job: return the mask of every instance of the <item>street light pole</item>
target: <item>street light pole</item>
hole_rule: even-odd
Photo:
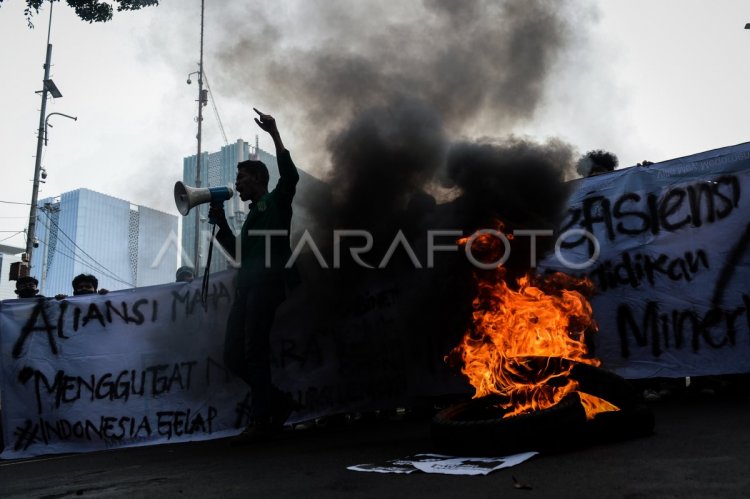
[[[35,242],[36,220],[36,214],[41,166],[41,161],[45,127],[46,106],[48,95],[48,87],[51,59],[52,46],[50,40],[53,1],[50,1],[50,15],[49,19],[46,58],[44,68],[43,88],[41,92],[41,104],[35,163],[35,167],[33,185],[26,245],[27,274],[30,274],[32,259],[32,254]]]
[[[53,112],[46,116],[45,120],[44,133],[44,144],[46,147],[48,140],[48,127],[52,127],[52,125],[48,123],[49,118],[55,115],[58,115],[77,121],[77,117],[58,112]]]
[[[204,29],[204,0],[201,0],[201,20],[200,43],[200,58],[198,76],[198,118],[197,147],[195,187],[201,188],[201,150],[202,128],[202,109],[205,104],[203,85],[203,51]],[[199,275],[201,263],[200,256],[200,210],[196,208],[195,213],[194,263],[196,275]]]

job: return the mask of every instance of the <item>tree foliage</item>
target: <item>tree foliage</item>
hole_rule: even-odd
[[[112,19],[114,9],[112,3],[116,4],[116,9],[119,13],[121,11],[138,10],[147,6],[158,5],[158,0],[115,0],[112,2],[104,2],[97,0],[66,0],[67,4],[74,9],[76,13],[81,19],[90,23],[97,22],[105,22]],[[26,7],[24,11],[29,27],[33,29],[32,17],[39,13],[39,9],[48,0],[26,0]],[[2,5],[3,0],[0,0],[0,8]],[[49,0],[50,2],[61,0]]]

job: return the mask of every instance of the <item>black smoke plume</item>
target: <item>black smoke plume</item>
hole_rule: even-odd
[[[356,2],[338,1],[293,3],[299,10],[283,25],[276,21],[272,6],[226,4],[224,33],[228,33],[218,52],[217,85],[276,115],[300,168],[322,171],[331,191],[314,197],[307,208],[315,215],[314,238],[330,261],[332,229],[366,230],[373,234],[376,246],[364,259],[375,266],[399,230],[406,234],[424,264],[424,232],[429,229],[458,229],[467,233],[502,220],[508,229],[555,229],[568,195],[563,180],[574,171],[572,147],[557,140],[539,142],[511,136],[515,126],[530,122],[554,91],[555,66],[572,43],[577,4],[550,0],[501,1],[489,0],[425,0],[421,2]],[[461,332],[461,323],[467,318],[472,296],[471,268],[459,252],[440,255],[433,270],[416,271],[401,251],[389,267],[380,271],[353,266],[339,271],[310,273],[317,298],[331,311],[335,299],[344,300],[363,285],[363,276],[376,276],[373,280],[399,278],[406,271],[418,273],[409,310],[431,310],[429,321],[419,321],[408,312],[415,336]],[[514,276],[529,268],[528,238],[516,238],[508,265]],[[553,238],[538,238],[539,250],[549,248]]]

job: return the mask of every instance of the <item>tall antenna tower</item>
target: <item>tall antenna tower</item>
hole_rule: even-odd
[[[195,183],[195,187],[201,187],[201,157],[202,123],[203,119],[202,110],[207,102],[207,92],[203,88],[203,59],[204,37],[204,8],[205,0],[201,0],[200,44],[200,53],[198,77],[198,111],[197,124],[198,122],[197,141],[196,174]],[[200,210],[196,209],[194,214],[195,218],[194,257],[194,263],[196,275],[200,272],[201,261],[200,244]]]

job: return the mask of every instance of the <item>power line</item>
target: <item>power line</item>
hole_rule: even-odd
[[[55,247],[55,254],[59,253],[73,261],[95,272],[132,287],[136,287],[132,284],[120,279],[110,271],[94,260],[94,262],[101,267],[99,268],[95,267],[90,263],[77,258],[76,255],[75,249],[68,245],[65,240],[58,238],[57,240],[60,245],[60,247],[72,252],[73,256],[66,253]],[[71,239],[56,225],[59,231],[74,244],[75,247],[79,249]],[[44,224],[49,234],[49,225]],[[48,218],[48,221],[54,224],[52,220]],[[47,247],[49,250],[49,244],[45,244]]]
[[[53,224],[64,237],[93,262],[101,268],[97,269],[91,265],[83,262],[79,262],[91,269],[104,274],[104,275],[124,284],[135,287],[135,285],[121,279],[107,268],[92,257],[81,248],[54,222],[46,211],[42,210],[45,214],[49,222]],[[69,246],[62,240],[58,238],[58,241],[75,254],[75,250]],[[48,231],[49,231],[49,227],[45,225]]]
[[[94,267],[89,263],[78,259],[74,256],[71,256],[59,250],[58,250],[57,245],[54,250],[55,254],[59,253],[80,264],[87,268],[99,273],[103,270]],[[57,237],[57,241],[60,245],[60,247],[70,251],[75,255],[75,249],[69,245],[66,241]],[[59,232],[68,237],[48,216],[47,220],[50,223],[55,224]],[[48,223],[41,221],[49,235],[51,230]],[[39,242],[44,245],[49,249],[49,244]],[[113,277],[108,275],[107,275],[107,277]],[[48,214],[43,211],[46,215]]]
[[[206,86],[210,96],[210,100],[222,135],[226,146],[230,144],[229,143],[221,120],[215,100],[204,68],[203,73],[203,77],[205,78]]]
[[[135,285],[121,279],[115,274],[112,272],[77,245],[52,219],[46,211],[42,210],[48,221],[54,225],[56,229],[82,253],[101,268],[96,270],[92,265],[79,262],[96,271],[104,274],[104,275],[129,286],[135,287]],[[68,247],[66,248],[76,253],[72,248]],[[49,231],[49,226],[45,225],[48,231]],[[60,241],[59,237],[57,241]]]
[[[0,200],[0,203],[9,204],[24,205],[28,206],[31,204],[29,203],[21,202],[17,202]]]
[[[1,239],[0,238],[0,242],[5,241],[15,236],[24,232],[24,230],[19,230],[21,231],[18,231],[5,238]]]
[[[89,269],[94,272],[99,272],[99,270],[95,268],[83,261],[65,252],[58,248],[55,248],[55,253],[83,266],[85,268]],[[46,246],[49,250],[49,245],[44,243],[45,242],[40,242],[41,246]],[[118,281],[121,282],[123,281]],[[127,284],[129,283],[124,283]]]

